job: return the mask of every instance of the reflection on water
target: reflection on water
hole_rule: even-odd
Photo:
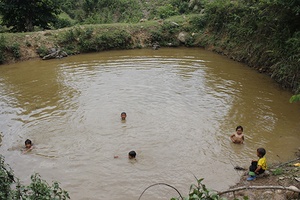
[[[200,49],[176,49],[113,51],[70,57],[62,60],[40,61],[32,61],[0,67],[0,123],[3,134],[1,152],[23,182],[29,182],[30,175],[38,171],[47,181],[59,180],[64,188],[70,192],[72,199],[137,199],[143,190],[151,184],[161,182],[173,185],[185,194],[188,190],[190,184],[195,182],[193,175],[205,178],[204,183],[210,187],[219,190],[225,189],[239,179],[239,173],[233,170],[234,165],[248,166],[250,161],[256,158],[256,149],[261,146],[267,148],[267,157],[269,162],[285,161],[291,158],[300,141],[299,136],[300,125],[298,121],[300,114],[300,105],[287,103],[291,93],[282,90],[266,76],[223,57]],[[143,199],[169,199],[177,194],[161,185],[146,192]],[[236,125],[244,125],[245,145],[236,145],[231,143],[229,137],[235,130]],[[21,146],[27,138],[33,139],[36,147],[30,154],[21,155],[19,151],[8,151],[8,149]],[[131,150],[137,150],[137,162],[130,162],[127,158],[127,153]],[[120,120],[120,114],[125,110],[128,117],[125,123]],[[114,159],[113,155],[119,155],[119,159]]]

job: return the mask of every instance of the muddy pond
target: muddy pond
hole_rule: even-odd
[[[71,199],[79,200],[83,199],[96,200],[100,199],[123,200],[136,200],[145,188],[154,183],[167,183],[177,188],[183,195],[187,195],[190,184],[195,183],[194,176],[204,179],[203,183],[208,187],[217,190],[224,190],[239,181],[239,173],[233,169],[235,165],[247,167],[252,159],[256,159],[256,149],[263,146],[267,151],[266,155],[268,162],[286,161],[295,157],[293,154],[300,145],[300,103],[288,103],[292,93],[282,89],[269,77],[242,64],[208,51],[196,48],[163,48],[156,51],[149,49],[114,51],[72,56],[64,59],[47,61],[35,60],[0,66],[0,109],[1,153],[23,183],[28,184],[33,173],[37,172],[49,183],[55,180],[60,182],[62,187],[70,193]],[[176,192],[164,186],[156,186],[146,191],[141,200],[157,199],[162,200],[177,196]],[[231,143],[229,137],[238,125],[244,126],[245,142],[242,146]],[[27,138],[31,139],[36,147],[31,152],[24,155],[20,150]],[[137,161],[128,160],[127,155],[132,149],[137,152]],[[119,115],[124,110],[127,114],[127,120],[122,122]]]

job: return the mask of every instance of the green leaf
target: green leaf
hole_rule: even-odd
[[[294,95],[290,98],[289,102],[291,103],[300,101],[300,94],[296,94],[298,95]]]

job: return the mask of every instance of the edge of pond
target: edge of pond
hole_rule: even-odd
[[[284,88],[291,90],[297,90],[297,88],[293,88],[272,74],[272,70],[270,66],[260,66],[254,62],[255,58],[251,58],[251,62],[241,58],[245,51],[243,46],[234,46],[234,48],[227,48],[228,45],[231,46],[235,44],[224,45],[221,41],[227,36],[218,36],[205,29],[197,29],[192,22],[193,17],[201,17],[201,15],[193,15],[189,16],[178,16],[175,18],[142,22],[134,24],[111,24],[83,25],[60,29],[26,33],[7,33],[1,34],[5,41],[6,47],[2,53],[0,49],[2,56],[2,63],[7,64],[38,58],[42,58],[56,51],[61,51],[69,55],[75,55],[81,53],[88,53],[119,49],[126,49],[149,48],[158,49],[160,46],[165,47],[178,47],[182,46],[203,48],[225,56],[231,59],[245,64],[257,70],[258,72],[266,74],[276,81]],[[57,56],[61,59],[62,55]]]

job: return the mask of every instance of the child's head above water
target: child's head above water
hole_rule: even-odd
[[[257,156],[261,158],[265,156],[266,152],[267,151],[263,148],[258,148],[257,151]]]
[[[128,158],[130,159],[134,159],[136,156],[136,152],[134,151],[130,151],[128,154]]]
[[[25,141],[25,145],[26,149],[28,149],[32,147],[32,141],[28,139]]]
[[[125,120],[127,115],[126,112],[122,112],[121,115],[121,119],[124,120]]]
[[[241,126],[237,126],[236,130],[237,134],[240,134],[238,135],[242,134],[243,131],[243,127]]]

